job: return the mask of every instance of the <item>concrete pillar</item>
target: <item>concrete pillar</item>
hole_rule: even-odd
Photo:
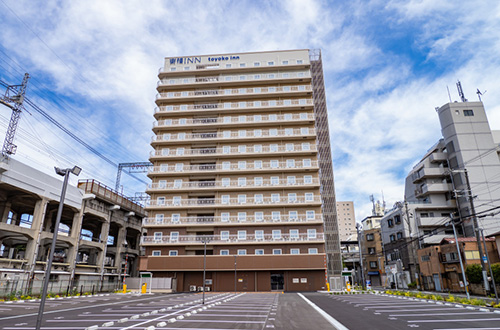
[[[124,244],[126,240],[126,229],[123,225],[119,230],[118,232],[117,239],[115,261],[115,266],[117,267],[118,273],[120,277],[123,272],[122,265],[122,254],[124,250]]]
[[[75,272],[76,262],[76,258],[78,253],[80,238],[80,234],[83,221],[84,211],[86,201],[83,201],[81,210],[79,212],[75,213],[73,218],[72,225],[70,231],[70,236],[75,245],[69,247],[67,255],[67,261],[70,265],[68,269],[70,273],[70,285],[72,286],[74,278]]]
[[[33,217],[32,229],[34,230],[33,237],[29,239],[26,247],[25,258],[28,262],[27,265],[30,273],[29,276],[30,280],[33,276],[34,272],[37,258],[39,253],[41,240],[41,236],[43,228],[44,223],[46,218],[46,212],[47,206],[49,202],[48,198],[42,196],[42,199],[36,202],[34,210]]]
[[[98,252],[96,265],[99,266],[99,272],[102,274],[104,270],[104,262],[106,255],[107,248],[107,244],[109,233],[110,226],[111,212],[110,213],[108,217],[107,217],[105,222],[102,224],[101,229],[101,237],[102,251]]]
[[[0,213],[1,219],[0,217],[0,222],[5,223],[7,222],[8,217],[9,213],[11,210],[11,202],[5,201],[7,202],[4,202],[0,203]]]

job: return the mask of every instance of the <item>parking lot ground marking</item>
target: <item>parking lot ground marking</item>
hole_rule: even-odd
[[[300,293],[297,294],[303,299],[321,315],[331,324],[338,330],[349,330],[344,325],[339,322],[334,318],[320,308]]]
[[[473,328],[445,328],[433,329],[436,330],[497,330],[500,328],[496,327],[475,327]]]
[[[416,310],[412,309],[394,310],[395,309],[386,310],[388,309],[380,310],[376,310],[373,312],[384,313],[392,313],[403,312],[422,311],[435,311],[440,310],[438,311],[447,310],[458,310],[455,308],[438,308],[440,309],[432,308],[427,308],[423,309],[420,309]]]
[[[407,317],[420,316],[444,316],[463,315],[469,315],[480,314],[484,315],[484,312],[456,312],[454,313],[435,313],[415,314],[399,314],[387,315],[390,316],[395,316],[402,317],[409,316]]]
[[[490,321],[500,321],[500,317],[498,318],[492,318],[472,319],[457,319],[437,320],[409,320],[406,322],[413,323],[433,323],[452,322],[471,322]]]

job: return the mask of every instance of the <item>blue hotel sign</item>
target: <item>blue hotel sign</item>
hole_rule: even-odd
[[[181,57],[177,58],[170,58],[170,63],[171,65],[178,64],[180,64],[201,63],[201,57]],[[213,62],[232,60],[238,60],[241,58],[238,56],[232,55],[230,56],[209,57],[208,56],[208,61]]]

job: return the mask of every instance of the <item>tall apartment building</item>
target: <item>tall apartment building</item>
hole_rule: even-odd
[[[153,182],[147,193],[152,197],[148,209],[149,217],[143,222],[148,234],[141,239],[146,255],[141,262],[141,269],[151,271],[155,277],[175,277],[178,291],[200,290],[205,262],[207,290],[227,291],[296,290],[317,290],[325,287],[325,276],[332,282],[340,283],[341,267],[331,155],[321,58],[320,53],[307,50],[282,51],[165,58],[165,67],[160,70],[155,115],[153,149],[150,159],[154,166],[149,175]]]
[[[340,240],[342,241],[353,240],[357,239],[356,225],[354,207],[354,203],[351,201],[340,201],[336,203],[337,209],[338,224]]]

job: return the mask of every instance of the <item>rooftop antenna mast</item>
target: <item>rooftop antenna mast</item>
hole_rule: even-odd
[[[29,77],[29,73],[25,73],[23,80],[21,85],[8,85],[5,94],[0,100],[0,103],[12,109],[12,113],[8,128],[7,127],[6,135],[2,149],[2,158],[6,158],[10,155],[12,155],[16,153],[17,146],[13,143],[15,135],[16,130],[20,119],[21,112],[24,108],[23,103]]]
[[[458,79],[456,86],[457,84],[458,93],[462,101],[462,102],[466,102],[468,101],[465,97],[464,93],[463,92],[462,86],[460,81]]]
[[[485,94],[487,92],[486,90],[483,92],[481,92],[478,88],[476,94],[477,94],[480,102],[482,102],[481,96]]]
[[[373,194],[371,195],[370,196],[370,200],[372,203],[372,215],[376,215],[376,209],[375,202]]]

